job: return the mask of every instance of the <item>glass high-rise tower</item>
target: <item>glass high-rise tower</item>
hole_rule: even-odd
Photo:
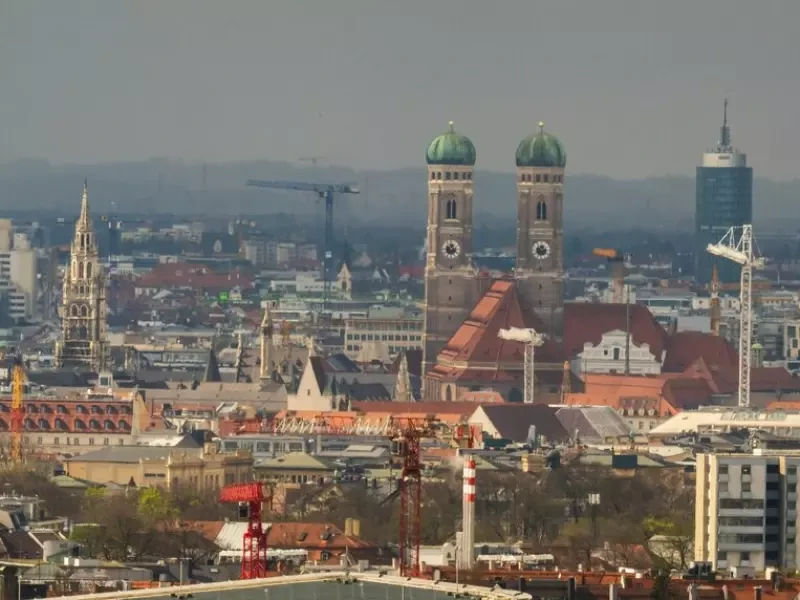
[[[724,103],[724,113],[719,144],[715,149],[704,153],[702,166],[697,167],[696,179],[695,248],[696,280],[703,285],[711,282],[713,266],[717,265],[720,282],[728,283],[739,282],[740,268],[730,261],[717,259],[705,251],[708,243],[718,243],[730,227],[752,223],[752,168],[748,167],[746,154],[732,147],[730,129],[727,120],[727,98]]]

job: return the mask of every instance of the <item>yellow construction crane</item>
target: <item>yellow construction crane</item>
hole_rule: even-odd
[[[22,440],[24,429],[24,410],[23,406],[24,402],[24,395],[25,375],[24,370],[21,364],[18,363],[13,366],[12,377],[12,394],[11,421],[11,458],[14,463],[18,463],[22,461],[23,457],[23,445]]]

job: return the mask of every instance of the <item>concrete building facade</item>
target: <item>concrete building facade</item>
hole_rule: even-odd
[[[741,567],[754,569],[757,574],[769,567],[795,570],[799,567],[797,547],[797,472],[800,465],[800,454],[756,453],[750,454],[701,454],[697,455],[695,518],[695,560],[709,562],[717,569],[724,570]]]

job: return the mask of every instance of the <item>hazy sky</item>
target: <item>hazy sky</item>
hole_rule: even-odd
[[[371,168],[391,168],[423,164],[426,144],[451,120],[476,143],[479,168],[512,170],[516,144],[541,121],[567,145],[569,171],[632,177],[692,172],[704,149],[717,143],[723,95],[729,94],[734,143],[746,151],[758,174],[787,179],[797,176],[800,130],[800,0],[295,0],[0,0],[0,160],[36,156],[56,162],[89,162],[167,157],[198,161],[262,158],[292,160],[302,156],[325,155],[332,163]]]

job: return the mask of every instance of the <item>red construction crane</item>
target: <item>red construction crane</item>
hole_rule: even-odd
[[[421,484],[422,468],[420,442],[423,437],[434,437],[437,424],[428,421],[418,424],[409,419],[407,424],[393,435],[393,453],[402,458],[403,464],[400,486],[401,503],[399,548],[400,552],[400,574],[409,577],[420,577],[421,507]]]
[[[263,527],[261,516],[262,503],[269,498],[264,495],[262,483],[239,483],[225,486],[220,493],[220,502],[227,503],[237,503],[243,508],[247,509],[248,526],[243,536],[242,549],[241,579],[252,579],[265,577],[267,568],[267,551],[266,532]]]

